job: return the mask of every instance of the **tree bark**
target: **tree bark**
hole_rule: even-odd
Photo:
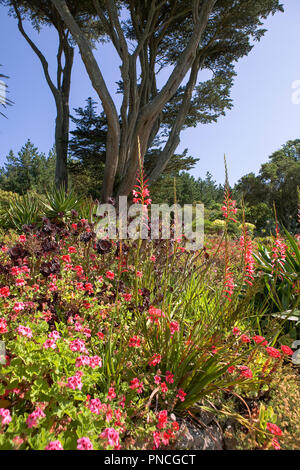
[[[66,101],[66,97],[61,95],[58,99],[56,104],[57,114],[55,125],[55,140],[56,156],[55,179],[55,185],[58,189],[62,188],[67,192],[68,186],[68,176],[67,163],[68,149],[69,127],[69,104],[67,99]]]

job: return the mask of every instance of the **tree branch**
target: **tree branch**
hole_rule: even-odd
[[[158,178],[166,167],[170,159],[174,153],[180,142],[180,133],[184,123],[191,101],[193,91],[196,84],[198,73],[206,57],[199,52],[193,64],[188,82],[186,86],[181,105],[176,114],[175,120],[164,148],[159,157],[154,168],[149,177],[149,185],[153,184]]]
[[[105,183],[102,188],[102,200],[107,200],[111,195],[113,191],[113,185],[118,163],[120,132],[119,120],[116,108],[105,82],[102,74],[94,56],[90,45],[84,34],[72,15],[67,5],[65,0],[50,0],[56,8],[64,22],[70,31],[79,48],[81,56],[94,88],[101,100],[103,108],[107,118],[108,126],[106,156],[106,161],[104,173],[104,179]]]
[[[48,63],[41,51],[38,48],[29,37],[24,30],[21,15],[18,9],[15,1],[11,1],[16,14],[18,21],[18,28],[21,33],[31,47],[38,57],[39,58],[42,65],[45,77],[50,88],[56,100],[57,100],[59,94],[57,89],[51,79],[48,68]]]
[[[141,113],[144,119],[149,119],[162,111],[164,106],[175,93],[190,67],[191,67],[195,57],[197,48],[208,21],[211,12],[217,0],[206,0],[199,15],[199,20],[195,27],[191,38],[188,44],[178,60],[178,61],[165,85],[154,99],[154,100],[145,106]]]

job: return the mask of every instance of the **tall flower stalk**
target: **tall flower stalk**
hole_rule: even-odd
[[[253,255],[253,250],[252,241],[250,236],[247,230],[247,227],[245,221],[245,216],[244,205],[243,208],[243,233],[240,238],[240,245],[243,251],[244,271],[245,278],[245,282],[252,286],[253,284],[255,269],[255,261]]]
[[[140,146],[140,141],[138,136],[138,155],[139,167],[136,179],[136,183],[132,192],[133,196],[133,200],[134,204],[141,204],[142,208],[142,225],[146,227],[149,231],[148,220],[149,220],[148,213],[148,207],[151,203],[150,194],[149,188],[147,183],[148,181],[145,177],[144,171],[144,167],[141,155]],[[137,252],[135,264],[136,290],[136,300],[138,303],[138,291],[139,277],[141,277],[142,273],[139,269],[140,261],[140,251],[142,242],[141,235],[142,227],[139,235]]]
[[[233,275],[230,268],[229,263],[229,255],[228,232],[228,226],[229,220],[236,221],[233,217],[237,212],[236,201],[231,199],[226,159],[226,157],[224,154],[225,176],[225,182],[224,203],[222,207],[223,214],[225,221],[224,238],[225,236],[225,270],[224,275],[223,296],[231,302],[235,286]]]
[[[276,208],[274,207],[276,223],[276,235],[273,246],[272,251],[272,268],[273,266],[272,274],[276,273],[275,274],[280,276],[280,272],[282,271],[286,258],[287,246],[284,241],[280,235],[277,216],[276,212]]]

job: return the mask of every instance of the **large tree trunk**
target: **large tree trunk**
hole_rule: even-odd
[[[62,83],[59,83],[60,89],[56,102],[57,115],[56,119],[55,132],[56,160],[55,179],[55,184],[58,189],[62,187],[67,191],[68,187],[68,170],[67,166],[68,160],[69,125],[70,118],[69,103],[71,81],[71,77],[74,55],[74,49],[63,39],[62,49],[63,47],[65,58],[65,65],[62,71]]]
[[[64,102],[62,95],[58,100],[59,102],[56,107],[57,111],[57,114],[55,126],[55,139],[56,157],[55,180],[55,185],[58,189],[63,187],[65,191],[67,191],[68,185],[68,175],[67,164],[68,148],[69,126],[69,105],[67,101]]]

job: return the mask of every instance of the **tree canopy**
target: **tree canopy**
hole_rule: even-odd
[[[54,99],[56,108],[55,135],[55,144],[57,157],[56,161],[55,182],[58,187],[62,185],[67,188],[68,182],[67,161],[69,133],[69,100],[71,85],[71,79],[74,56],[74,42],[67,27],[64,23],[50,0],[0,0],[0,3],[8,7],[9,14],[15,18],[17,22],[19,31],[40,61],[45,78]],[[49,27],[53,27],[57,34],[58,41],[56,59],[56,73],[52,75],[49,70],[48,59],[32,38],[31,32],[26,31],[27,27],[26,21],[30,23],[32,28],[40,32],[45,26]],[[85,4],[83,10],[79,2],[69,1],[67,3],[74,17],[82,29],[92,45],[94,40],[101,34],[93,20],[93,14]]]
[[[0,170],[0,187],[2,190],[15,192],[21,194],[26,194],[27,191],[33,190],[39,193],[43,193],[48,190],[53,186],[55,167],[55,161],[56,157],[54,149],[50,151],[47,158],[44,154],[39,152],[32,142],[28,140],[18,153],[16,156],[13,151],[9,152],[4,165]]]
[[[101,199],[106,200],[113,194],[128,194],[133,186],[138,166],[138,137],[143,158],[159,133],[165,136],[165,143],[149,176],[150,184],[157,180],[173,155],[180,141],[180,132],[184,127],[214,121],[232,105],[229,94],[233,82],[235,62],[250,52],[255,41],[259,41],[265,32],[262,21],[269,15],[283,9],[278,0],[192,0],[188,2],[181,0],[105,0],[79,1],[75,3],[90,11],[92,7],[95,17],[106,38],[114,47],[121,60],[119,90],[122,95],[122,103],[119,111],[104,79],[103,72],[95,57],[89,40],[72,12],[69,3],[64,0],[51,0],[79,48],[81,56],[92,83],[100,99],[107,122],[106,153]],[[161,71],[166,77],[164,83],[160,84]],[[208,71],[211,75],[207,78]]]
[[[300,139],[289,141],[271,155],[267,163],[262,164],[258,176],[252,173],[249,174],[240,179],[235,189],[244,196],[245,202],[252,207],[252,213],[255,218],[255,213],[253,207],[258,206],[260,209],[256,213],[256,217],[261,217],[263,212],[271,212],[275,204],[278,219],[289,230],[294,230],[297,224],[297,213],[298,209],[297,192],[297,187],[300,187]],[[256,219],[250,221],[257,225]]]

